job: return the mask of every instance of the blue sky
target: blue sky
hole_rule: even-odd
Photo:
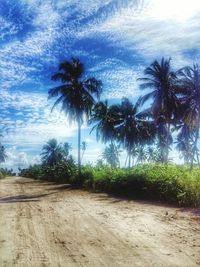
[[[134,100],[141,94],[138,85],[137,78],[142,76],[143,69],[155,59],[159,59],[163,56],[172,57],[174,68],[178,68],[198,60],[200,51],[200,0],[194,0],[106,0],[0,0],[0,121],[4,135],[1,141],[7,148],[8,158],[6,166],[11,167],[25,166],[39,161],[42,145],[49,139],[55,137],[61,142],[67,141],[72,143],[74,156],[76,153],[76,125],[69,125],[66,118],[57,109],[54,113],[50,112],[51,104],[47,100],[47,90],[55,85],[50,78],[57,69],[59,62],[72,56],[77,56],[85,63],[88,76],[92,75],[102,80],[104,85],[104,92],[103,97],[113,102],[119,101],[121,97],[126,96]],[[86,124],[83,128],[83,140],[89,144],[85,157],[85,161],[94,162],[101,154],[103,146],[95,142],[95,135],[89,135],[89,130]]]

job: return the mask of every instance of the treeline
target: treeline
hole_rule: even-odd
[[[85,119],[92,127],[91,131],[96,131],[97,140],[119,147],[127,150],[127,161],[129,168],[133,165],[136,151],[141,151],[148,148],[153,154],[156,161],[163,163],[170,162],[169,153],[173,145],[175,145],[184,161],[192,169],[194,162],[199,163],[199,150],[198,145],[200,121],[200,71],[199,67],[196,63],[192,67],[186,66],[179,70],[173,70],[171,64],[171,59],[162,59],[159,63],[157,60],[144,70],[144,77],[137,79],[140,84],[141,91],[148,90],[147,95],[142,92],[142,96],[134,104],[127,98],[123,98],[119,104],[109,105],[107,100],[101,102],[100,97],[102,90],[102,82],[93,77],[89,78],[85,78],[84,66],[79,59],[72,58],[71,61],[66,61],[60,64],[59,68],[59,72],[53,75],[52,79],[63,83],[49,91],[49,98],[56,97],[57,99],[52,109],[59,105],[70,121],[76,121],[78,126],[78,167],[80,173],[81,161],[81,127]],[[134,87],[133,89],[133,98],[134,96]]]

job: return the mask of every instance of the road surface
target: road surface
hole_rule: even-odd
[[[87,267],[135,267],[139,266],[144,267],[172,267],[176,266],[185,267],[200,266],[200,209],[179,209],[146,202],[122,200],[110,197],[105,194],[98,194],[77,190],[73,190],[66,185],[57,185],[45,182],[39,182],[29,179],[17,177],[0,180],[0,267],[17,266],[22,267],[26,266],[37,267],[49,266],[76,267],[80,266]]]

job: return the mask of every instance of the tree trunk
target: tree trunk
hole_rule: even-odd
[[[195,137],[195,140],[192,152],[192,157],[190,167],[190,172],[193,168],[193,164],[196,150],[197,150],[197,144],[199,136],[199,123],[200,119],[198,119],[198,124]]]
[[[197,158],[198,166],[200,166],[200,161],[198,151],[197,147],[196,149],[196,154]]]
[[[125,168],[126,168],[129,155],[129,152],[126,157],[125,164]]]
[[[128,167],[130,171],[131,165],[131,147],[129,147],[128,156]]]
[[[81,169],[81,122],[79,118],[78,123],[78,171],[80,175]]]
[[[169,157],[169,147],[170,143],[169,145],[170,131],[170,123],[168,123],[167,126],[167,141],[166,152],[165,159],[165,163],[168,163]]]

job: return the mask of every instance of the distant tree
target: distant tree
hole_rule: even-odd
[[[143,145],[139,145],[137,148],[137,163],[144,163],[147,159],[147,152],[144,146]]]
[[[101,168],[104,166],[104,163],[102,159],[98,159],[96,163],[96,167]]]
[[[98,142],[101,138],[101,141],[104,143],[111,142],[115,139],[116,135],[115,125],[118,118],[118,108],[115,106],[110,106],[109,107],[108,102],[107,100],[105,101],[101,101],[97,103],[94,107],[92,111],[91,119],[89,121],[90,124],[94,124],[91,131],[96,130],[96,136]]]
[[[72,149],[72,147],[70,143],[66,142],[65,142],[62,147],[63,149],[63,153],[62,151],[64,158],[68,159],[70,155],[70,153]]]
[[[118,118],[116,121],[115,129],[116,133],[117,139],[122,146],[127,150],[128,158],[128,166],[130,169],[131,165],[131,159],[133,154],[133,150],[139,145],[143,145],[148,142],[152,142],[153,138],[154,140],[155,132],[154,125],[149,121],[144,120],[140,118],[139,113],[140,99],[133,105],[127,98],[123,98],[121,103],[118,107]]]
[[[148,67],[144,70],[145,77],[138,79],[143,82],[139,85],[141,89],[148,89],[152,90],[141,98],[141,102],[143,103],[149,100],[153,100],[151,107],[146,110],[146,114],[153,117],[157,126],[157,130],[161,154],[161,158],[163,162],[168,162],[169,148],[172,142],[172,138],[170,129],[170,125],[173,121],[177,108],[178,104],[178,100],[176,95],[177,77],[175,73],[171,68],[171,59],[166,60],[163,57],[160,63],[156,60]]]
[[[154,146],[148,146],[146,150],[147,160],[149,162],[158,162],[162,161],[160,159],[160,154],[159,149],[158,149]]]
[[[42,162],[51,166],[62,160],[64,156],[63,153],[63,149],[61,145],[59,144],[58,143],[56,139],[51,139],[43,146],[41,155],[42,157]]]
[[[7,157],[5,148],[0,142],[0,163],[6,162],[5,161]]]
[[[192,145],[191,160],[191,164],[190,168],[192,169],[194,160],[195,160],[195,156],[196,154],[198,158],[198,146],[197,148],[199,136],[200,122],[200,68],[198,64],[194,64],[192,68],[188,66],[183,68],[177,72],[178,78],[179,76],[179,85],[178,89],[180,90],[181,88],[181,93],[184,97],[181,97],[181,103],[184,107],[182,114],[182,119],[185,124],[189,127],[190,131],[194,132],[194,136]]]
[[[85,152],[87,148],[87,144],[84,140],[81,145],[82,154],[81,157],[81,162],[82,162]]]
[[[81,163],[81,127],[84,121],[84,118],[89,118],[91,114],[91,111],[96,102],[96,99],[99,99],[100,94],[102,90],[102,81],[98,80],[93,77],[84,79],[84,66],[79,59],[72,58],[71,61],[66,61],[60,64],[59,68],[59,72],[52,76],[52,80],[61,81],[62,85],[49,90],[49,98],[58,97],[52,109],[57,105],[61,104],[61,110],[65,112],[68,117],[70,121],[76,121],[78,126],[78,168],[80,173]]]
[[[102,157],[111,167],[111,168],[115,168],[119,167],[120,163],[119,160],[120,152],[119,147],[112,143],[110,145],[105,148],[103,152]]]

